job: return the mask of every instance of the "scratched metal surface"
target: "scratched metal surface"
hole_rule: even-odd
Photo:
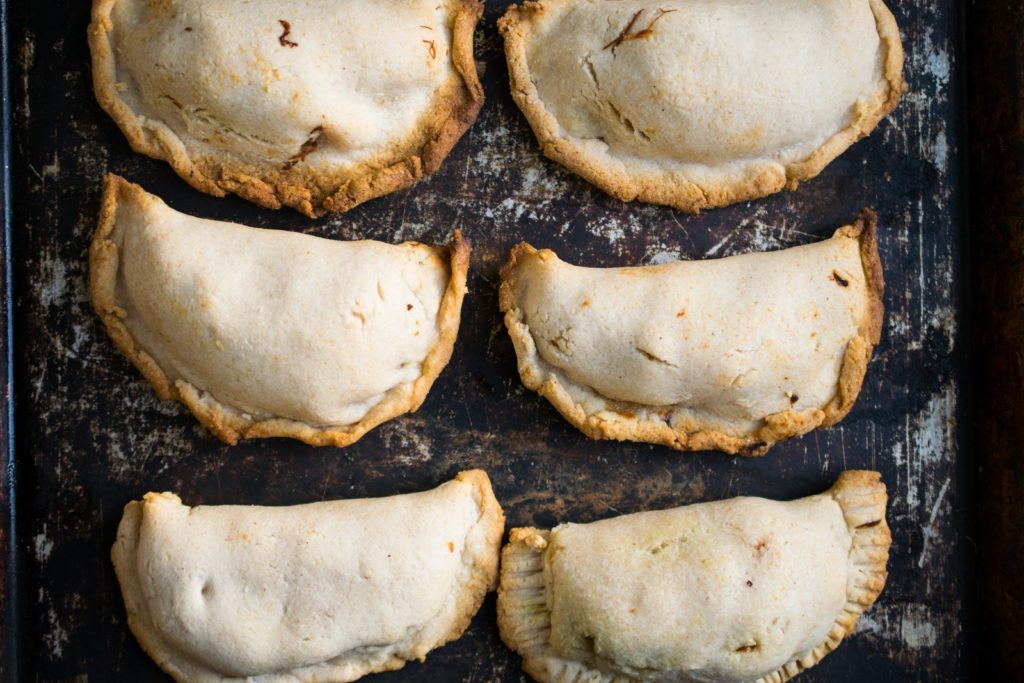
[[[850,638],[802,681],[961,680],[971,675],[974,628],[968,519],[972,501],[965,445],[963,317],[964,261],[959,11],[953,0],[899,0],[891,4],[904,34],[910,92],[890,119],[798,191],[691,217],[664,208],[618,203],[543,157],[511,98],[495,21],[504,4],[490,3],[476,38],[488,101],[479,119],[437,174],[413,188],[320,221],[199,194],[180,181],[164,164],[133,154],[119,131],[93,101],[85,35],[89,3],[81,0],[41,3],[13,0],[14,210],[17,462],[23,566],[17,661],[7,654],[8,680],[164,680],[126,629],[122,600],[107,556],[123,504],[149,490],[177,490],[187,503],[285,503],[419,490],[439,483],[463,467],[487,468],[511,526],[590,520],[621,513],[747,494],[786,498],[823,491],[844,468],[879,468],[892,494],[889,516],[894,536],[890,584]],[[85,257],[97,214],[101,178],[108,169],[123,174],[188,213],[264,226],[288,227],[330,237],[444,242],[457,226],[474,242],[470,288],[455,356],[418,413],[387,423],[348,449],[315,449],[287,440],[255,441],[228,448],[209,436],[179,404],[159,402],[138,374],[111,346],[87,300]],[[856,407],[842,424],[780,445],[761,459],[678,453],[657,447],[589,441],[562,420],[544,400],[522,388],[496,303],[497,270],[512,245],[523,238],[579,263],[607,266],[718,256],[791,246],[824,238],[866,205],[877,209],[886,279],[887,324]],[[521,681],[519,661],[498,639],[492,595],[462,639],[378,680]]]

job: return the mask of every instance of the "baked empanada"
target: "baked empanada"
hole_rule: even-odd
[[[484,471],[472,470],[431,491],[383,498],[333,501],[288,507],[224,506],[188,507],[170,493],[150,493],[126,506],[111,553],[133,633],[150,656],[178,681],[199,682],[256,681],[260,683],[349,682],[369,673],[396,669],[462,634],[497,579],[498,554],[505,519]]]
[[[859,391],[873,347],[878,343],[883,318],[881,265],[877,256],[875,216],[867,211],[852,225],[839,229],[831,239],[782,251],[633,268],[586,268],[565,264],[550,250],[537,251],[525,243],[516,247],[502,273],[500,306],[516,350],[522,383],[546,397],[570,422],[591,437],[652,442],[683,450],[715,450],[759,456],[777,441],[837,422],[849,412]]]
[[[885,586],[890,534],[885,519],[886,491],[877,472],[844,472],[827,493],[789,502],[742,498],[624,516],[586,524],[563,524],[550,531],[514,528],[503,552],[497,614],[503,641],[524,657],[523,668],[541,683],[625,683],[637,681],[781,683],[814,664],[838,646]]]
[[[896,22],[882,0],[622,0],[543,0],[510,7],[498,25],[504,37],[513,97],[525,114],[545,154],[617,198],[664,204],[692,212],[771,194],[817,175],[830,161],[871,130],[894,108],[905,87],[902,77],[903,53]]]
[[[290,206],[310,216],[349,209],[365,201],[405,187],[435,170],[476,117],[484,100],[473,57],[473,32],[484,6],[477,0],[321,0],[261,2],[242,0],[94,0],[89,32],[96,97],[120,127],[136,151],[168,162],[181,177],[198,189],[220,197],[230,191],[266,207]]]
[[[116,176],[107,178],[99,226],[89,252],[92,301],[116,345],[140,370],[162,399],[180,399],[208,429],[229,444],[241,438],[288,436],[316,445],[348,445],[382,422],[418,408],[451,355],[458,330],[470,249],[456,231],[448,262],[445,249],[409,242],[397,246],[373,241],[342,242],[285,231],[260,229],[196,218],[173,211],[158,198]]]

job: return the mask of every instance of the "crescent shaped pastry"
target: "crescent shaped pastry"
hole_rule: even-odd
[[[93,304],[118,348],[137,366],[161,399],[179,399],[217,436],[232,445],[240,438],[286,436],[314,445],[348,446],[378,424],[418,408],[453,352],[465,290],[470,248],[456,230],[451,250],[410,242],[394,245],[371,241],[342,242],[284,231],[253,228],[191,217],[174,211],[156,197],[118,177],[108,175],[99,225],[90,249],[90,283]]]
[[[902,78],[903,52],[895,19],[881,0],[621,0],[543,0],[510,7],[498,24],[504,38],[513,97],[527,118],[545,154],[617,198],[663,204],[691,212],[776,193],[817,175],[829,162],[874,128],[895,106],[906,87]]]
[[[262,683],[321,683],[351,681],[369,673],[395,669],[462,635],[488,592],[495,588],[504,518],[485,472],[474,469],[431,491],[383,498],[330,501],[289,507],[223,506],[187,507],[172,493],[150,493],[126,506],[111,554],[133,633],[150,656],[177,681],[195,683],[257,682]]]
[[[839,229],[831,239],[782,251],[633,268],[586,268],[565,264],[553,252],[519,244],[502,270],[500,306],[517,353],[522,382],[549,400],[568,421],[592,438],[644,441],[683,450],[716,450],[760,456],[775,442],[839,421],[849,412],[858,394],[874,345],[878,344],[882,322],[882,273],[877,251],[874,213],[866,212],[852,225]]]
[[[790,502],[740,498],[618,517],[588,524],[563,524],[550,531],[514,528],[503,552],[497,612],[503,641],[524,657],[523,669],[541,683],[629,683],[634,682],[781,683],[812,666],[837,647],[884,588],[891,535],[885,520],[886,490],[877,472],[849,471],[826,493]]]
[[[246,0],[94,0],[89,31],[95,93],[100,104],[120,127],[136,151],[167,162],[193,187],[219,197],[231,192],[267,207],[290,206],[309,216],[349,209],[360,203],[406,187],[435,170],[476,117],[484,100],[473,57],[473,32],[484,6],[477,0],[375,0],[250,2]]]

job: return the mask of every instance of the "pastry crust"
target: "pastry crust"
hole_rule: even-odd
[[[144,650],[169,674],[180,682],[336,683],[352,681],[370,673],[395,669],[462,635],[487,594],[497,586],[498,554],[505,520],[485,472],[471,469],[433,491],[388,498],[326,502],[283,508],[233,506],[185,508],[174,494],[149,493],[126,506],[111,555],[127,608],[128,624]],[[359,562],[322,562],[311,548],[331,554],[331,538],[347,543],[362,536],[363,541],[345,550]],[[281,570],[246,564],[265,555],[261,544],[280,549]],[[277,623],[250,623],[245,617],[265,604],[283,613]],[[317,661],[312,649],[324,650],[324,643],[370,642]],[[308,661],[272,670],[257,670],[260,661]],[[399,611],[404,618],[428,617],[422,623],[387,623]],[[205,609],[190,609],[190,598],[201,589]],[[270,639],[262,649],[247,642],[256,636]],[[406,600],[389,615],[386,600]],[[195,538],[191,552],[188,541],[175,535],[186,531]],[[429,518],[451,527],[438,530]],[[363,578],[349,576],[353,564]],[[258,596],[233,602],[233,595]],[[367,613],[339,613],[362,607]],[[402,635],[388,642],[389,632]],[[401,582],[418,581],[413,589]],[[423,523],[412,521],[419,511]],[[420,531],[429,538],[410,536]],[[303,613],[323,608],[325,613]]]
[[[293,23],[280,19],[235,29],[250,42],[238,44],[238,53],[253,52],[253,64],[243,64],[241,76],[227,64],[234,53],[217,29],[249,21],[248,15],[262,9],[249,7],[242,16],[233,16],[225,1],[213,7],[186,0],[168,3],[151,0],[94,0],[89,35],[96,98],[125,134],[135,151],[163,160],[194,188],[219,197],[231,192],[270,209],[288,205],[310,217],[349,210],[360,203],[402,189],[437,170],[454,145],[476,119],[484,99],[473,56],[474,28],[484,9],[479,0],[447,0],[440,24],[419,26],[412,7],[394,7],[406,33],[400,42],[371,43],[373,48],[415,52],[415,57],[388,53],[364,58],[368,78],[392,76],[397,69],[408,68],[410,81],[419,89],[428,78],[433,93],[414,102],[396,101],[387,92],[365,106],[381,108],[375,115],[346,111],[348,96],[333,104],[308,83],[338,73],[338,64],[355,69],[346,38],[333,34],[331,48],[340,51],[305,67],[320,69],[333,63],[332,71],[292,74],[292,59],[306,47],[301,41],[294,17],[300,6],[278,8],[280,16],[293,16]],[[168,46],[169,59],[207,65],[207,71],[185,75],[162,63],[134,63],[121,42],[134,37],[145,41],[144,52],[155,43]],[[259,111],[260,106],[269,107],[259,120],[275,122],[290,114],[302,119],[302,130],[272,135],[249,130],[229,118],[239,112]],[[416,118],[407,122],[405,117],[389,140],[372,140],[362,147],[356,139],[380,123],[378,113],[410,112]],[[229,107],[218,118],[210,111],[229,88],[246,88],[244,105]],[[308,24],[324,24],[344,8],[327,4]],[[264,104],[278,89],[295,87],[289,104]],[[115,17],[118,4],[127,5],[125,13],[141,22],[136,26],[120,26]],[[193,102],[162,91],[206,87]],[[213,14],[206,43],[184,43],[207,32],[198,23]],[[443,72],[420,65],[421,59],[444,60]],[[378,40],[388,27],[383,18],[370,28]],[[343,32],[356,22],[341,18],[337,30]],[[366,115],[362,130],[348,121]],[[144,23],[138,17],[148,11],[158,18]],[[435,11],[434,6],[423,2],[423,15]],[[222,72],[210,65],[225,63]],[[174,78],[190,80],[186,87]],[[191,129],[204,130],[198,138]],[[347,86],[361,88],[362,81]],[[212,118],[212,131],[205,128]]]
[[[504,643],[523,656],[523,669],[540,683],[565,683],[582,680],[594,683],[627,683],[652,680],[749,681],[742,657],[736,662],[722,661],[731,654],[706,653],[711,659],[691,662],[693,669],[636,669],[594,653],[585,661],[564,654],[555,643],[553,630],[584,628],[575,624],[552,624],[552,604],[559,604],[560,594],[581,587],[561,584],[552,567],[552,556],[556,551],[553,536],[574,525],[562,525],[553,532],[529,528],[514,528],[502,553],[501,583],[498,594],[498,623]],[[832,500],[840,508],[848,543],[844,599],[820,641],[793,656],[780,666],[758,674],[755,683],[782,683],[817,663],[853,631],[859,616],[873,604],[885,586],[891,534],[885,520],[886,490],[877,471],[845,471],[826,494],[779,505],[811,504],[819,511],[827,509],[828,503],[820,499]],[[686,604],[714,611],[720,604],[714,595],[695,598]],[[675,639],[684,635],[670,631],[666,633],[615,634],[611,638],[631,636]],[[728,505],[765,503],[759,499],[735,499],[714,504],[718,511],[726,511]],[[600,616],[589,613],[575,615],[589,624]],[[720,628],[746,630],[750,625],[727,623]],[[699,628],[679,614],[680,628]],[[658,520],[644,518],[640,536]],[[637,628],[648,627],[642,607]],[[702,614],[703,619],[715,623],[715,614]],[[744,647],[736,651],[752,651],[756,657],[757,647]],[[771,614],[758,614],[756,618],[772,620]],[[636,514],[615,519],[621,524]],[[558,541],[559,551],[570,541]],[[789,628],[799,628],[803,625],[789,622]],[[678,583],[683,586],[686,580],[679,574]],[[744,530],[736,529],[730,532],[740,536]],[[622,577],[623,585],[631,578],[644,577]],[[637,599],[623,594],[624,601]]]
[[[445,268],[447,281],[433,317],[434,342],[417,361],[420,365],[420,375],[411,381],[400,381],[390,387],[383,387],[384,393],[359,419],[347,424],[320,424],[292,416],[274,415],[258,404],[256,410],[218,399],[218,387],[188,379],[163,367],[154,349],[147,349],[132,330],[131,305],[118,297],[125,295],[120,278],[125,261],[113,237],[121,211],[158,211],[162,216],[171,211],[156,197],[115,175],[109,175],[106,180],[99,225],[90,249],[90,288],[94,307],[118,349],[136,366],[163,400],[173,399],[183,402],[204,426],[226,443],[234,444],[240,439],[270,437],[291,437],[316,446],[346,446],[356,441],[372,428],[399,415],[417,410],[424,400],[431,386],[450,359],[459,327],[462,302],[465,296],[470,247],[458,231],[454,232],[449,264],[445,266],[439,258],[444,250],[411,243],[401,246],[427,253],[437,268]],[[170,221],[207,223],[172,211]],[[415,343],[409,338],[380,339],[381,344],[394,345]],[[316,239],[324,245],[317,249],[335,249],[341,243],[302,236],[304,240]],[[245,245],[241,237],[230,251],[240,251]],[[280,356],[297,358],[297,354],[282,348]],[[143,231],[153,229],[152,222],[136,228]],[[268,236],[272,232],[259,229],[245,229]],[[264,365],[257,374],[271,372],[270,365]],[[324,296],[322,291],[307,292],[310,297]],[[173,280],[176,274],[171,270],[165,277]],[[186,305],[202,307],[200,303],[188,301]],[[330,348],[343,352],[343,348],[336,345]],[[199,228],[185,225],[186,230]]]
[[[691,213],[797,188],[798,182],[812,178],[853,143],[869,134],[895,107],[907,87],[902,76],[904,55],[895,19],[882,0],[850,0],[837,10],[838,2],[808,3],[791,11],[808,13],[806,36],[827,54],[816,59],[813,52],[794,58],[786,52],[796,23],[778,18],[779,37],[748,17],[749,3],[733,13],[728,4],[713,4],[715,19],[702,29],[694,19],[713,10],[699,3],[583,2],[576,0],[547,0],[511,5],[497,24],[504,38],[513,98],[526,116],[545,154],[620,200],[663,204]],[[864,70],[874,70],[872,88],[835,105],[828,128],[804,132],[804,139],[797,142],[787,127],[776,148],[763,148],[775,128],[782,128],[802,119],[798,101],[823,97],[818,88],[853,76],[842,71],[855,51],[869,48],[876,42],[878,55],[862,54]],[[747,37],[753,29],[765,42],[748,51],[749,60],[719,59],[716,51],[722,44],[722,22],[731,17],[739,22],[736,34]],[[818,62],[836,68],[798,85],[762,85],[773,73],[753,75],[758,67],[788,62],[797,77],[818,67]],[[721,91],[783,99],[775,120],[758,119],[764,102],[719,102]],[[869,35],[854,35],[847,4],[868,9],[875,19]],[[754,110],[739,129],[727,128],[740,107]],[[784,5],[763,0],[761,5],[768,16],[778,15]],[[669,116],[651,112],[671,112],[673,119],[686,123],[673,137]],[[657,53],[661,35],[674,35],[676,42]],[[734,155],[719,159],[702,159],[701,154],[718,154],[723,149]],[[552,77],[537,70],[545,67],[569,70]],[[628,63],[615,72],[616,49]],[[655,54],[648,61],[629,52],[642,50]],[[688,155],[674,155],[670,147],[687,147]],[[700,46],[684,56],[678,45]],[[838,34],[820,37],[823,25]],[[707,72],[703,82],[690,76]],[[558,59],[540,51],[560,52]],[[552,84],[542,93],[544,79]]]
[[[608,397],[580,376],[615,384],[614,369],[594,370],[579,367],[571,352],[542,351],[541,343],[573,345],[574,325],[587,326],[589,337],[579,344],[608,351],[629,342],[649,360],[657,379],[676,371],[702,348],[714,350],[717,319],[680,334],[700,333],[672,357],[658,357],[641,348],[635,340],[657,332],[657,339],[677,333],[676,327],[687,314],[685,309],[664,319],[653,312],[638,323],[584,319],[603,305],[610,316],[618,315],[615,302],[621,297],[611,286],[598,297],[588,296],[584,285],[557,270],[567,268],[548,250],[538,251],[524,242],[513,249],[509,262],[502,269],[499,305],[517,353],[520,376],[524,385],[546,397],[567,420],[591,438],[650,442],[681,450],[720,450],[731,454],[762,455],[775,443],[839,421],[848,414],[858,396],[873,348],[879,342],[883,319],[883,276],[877,248],[877,229],[875,213],[864,209],[853,224],[839,229],[832,239],[809,248],[842,249],[843,243],[854,242],[861,272],[840,287],[856,300],[852,304],[825,291],[808,297],[812,305],[835,312],[850,329],[850,336],[833,339],[840,359],[832,393],[819,404],[798,399],[803,390],[794,385],[785,409],[759,413],[747,410],[743,422],[685,403],[648,403]],[[664,277],[659,302],[647,301],[649,306],[689,295],[685,287],[716,279],[714,272],[691,272],[689,279],[674,284],[664,265],[629,269],[606,269],[604,277],[617,278],[624,289],[645,277]],[[547,329],[561,325],[567,332],[553,342],[536,331],[524,304],[533,280],[543,276],[545,296],[535,296],[534,304]],[[732,317],[747,324],[775,302],[796,297],[784,281],[762,294],[749,311],[740,307]],[[781,383],[798,382],[786,365],[805,356],[795,347],[772,356],[776,366],[747,368],[752,372],[767,372]],[[808,246],[771,254],[747,256],[748,270],[756,270],[754,258],[771,273],[781,266],[784,257]],[[838,333],[838,327],[821,323],[816,316],[799,322],[790,336]],[[735,406],[747,399],[737,393],[745,375],[739,371],[719,388],[722,395],[734,396]],[[687,374],[691,381],[708,385],[722,368],[715,364]],[[717,292],[724,297],[737,296],[749,283],[732,282],[732,287],[722,285]],[[578,295],[587,297],[573,312],[564,300]],[[713,307],[734,308],[732,299],[716,299]],[[855,319],[843,311],[848,304],[860,311]],[[689,262],[671,265],[684,275]],[[832,269],[831,259],[813,267]],[[729,259],[705,263],[708,269]],[[722,359],[733,352],[721,348]],[[706,306],[705,315],[715,315]],[[694,392],[699,387],[681,387]],[[764,325],[777,324],[771,318]]]

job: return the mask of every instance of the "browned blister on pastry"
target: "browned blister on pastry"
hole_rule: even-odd
[[[852,225],[840,228],[830,240],[780,251],[631,268],[586,268],[563,263],[552,251],[517,245],[502,272],[500,306],[517,353],[522,383],[546,397],[569,421],[591,437],[651,442],[683,450],[716,450],[758,456],[776,442],[839,421],[852,409],[881,330],[883,281],[876,243],[875,216],[867,211]]]
[[[393,245],[369,240],[349,242],[194,218],[173,210],[156,197],[116,176],[107,178],[99,226],[90,249],[90,283],[93,304],[118,348],[137,366],[162,399],[180,399],[208,429],[229,444],[241,438],[287,436],[315,445],[347,446],[378,424],[418,408],[451,356],[459,326],[470,250],[457,231],[450,249],[409,242]]]
[[[617,198],[664,204],[691,212],[775,193],[817,175],[833,159],[869,132],[894,108],[906,87],[902,78],[903,52],[895,19],[882,0],[667,0],[542,0],[511,6],[498,24],[504,37],[513,97],[526,116],[545,154]]]
[[[181,177],[201,191],[220,196],[230,191],[266,207],[290,206],[310,216],[349,209],[364,201],[404,188],[436,169],[476,117],[484,99],[473,56],[473,32],[483,8],[478,0],[411,1],[381,0],[247,2],[237,0],[94,0],[89,32],[96,98],[122,129],[135,150],[169,163]]]
[[[178,681],[193,683],[336,683],[355,680],[366,674],[395,669],[462,635],[488,592],[496,587],[504,517],[485,472],[472,469],[431,491],[382,498],[329,501],[286,507],[224,505],[188,507],[173,493],[150,493],[126,506],[111,553],[133,634],[158,664]]]
[[[503,640],[523,657],[523,668],[540,683],[632,683],[636,682],[781,683],[818,662],[853,631],[857,620],[883,590],[891,536],[885,519],[886,491],[878,472],[848,471],[825,493],[789,502],[741,498],[623,516],[587,524],[563,524],[552,530],[514,529],[503,552],[497,614]]]

